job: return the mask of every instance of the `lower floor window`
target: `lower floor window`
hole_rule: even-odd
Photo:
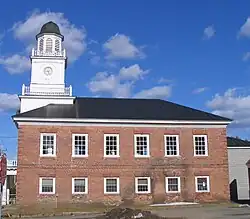
[[[150,177],[136,177],[135,179],[135,183],[136,189],[135,187],[136,193],[149,193],[151,192],[150,185],[151,187],[150,182]]]
[[[104,178],[104,193],[107,194],[115,194],[119,193],[119,178]]]
[[[87,178],[73,178],[72,181],[72,193],[75,194],[86,194],[87,192],[87,187],[88,183]]]
[[[196,192],[209,192],[210,190],[209,180],[209,176],[198,176],[196,177],[195,178]]]
[[[40,178],[40,184],[39,186],[40,194],[54,194],[55,192],[55,178],[48,178],[42,177],[44,178]]]
[[[169,193],[173,193],[180,192],[180,177],[166,177],[166,192]]]

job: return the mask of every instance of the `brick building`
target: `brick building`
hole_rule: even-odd
[[[31,204],[44,201],[55,202],[103,202],[131,200],[141,202],[202,201],[200,202],[229,201],[229,184],[226,127],[232,120],[163,100],[153,99],[86,98],[82,97],[72,97],[72,87],[65,87],[64,77],[67,59],[66,52],[62,47],[63,38],[57,25],[51,21],[42,26],[40,33],[37,36],[37,49],[33,49],[31,57],[32,66],[30,87],[23,85],[20,111],[12,117],[18,129],[17,204]]]

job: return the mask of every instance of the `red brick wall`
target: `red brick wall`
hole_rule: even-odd
[[[52,176],[56,177],[56,190],[58,202],[85,201],[91,201],[96,202],[103,201],[129,199],[153,202],[164,200],[187,201],[229,201],[229,195],[228,164],[226,138],[226,129],[222,128],[197,129],[187,128],[139,128],[95,127],[58,127],[36,126],[20,126],[18,132],[18,158],[17,181],[17,202],[20,204],[28,204],[43,200],[55,200],[53,195],[48,197],[39,195],[39,177]],[[39,157],[40,149],[40,133],[44,132],[57,133],[57,139],[56,149],[57,155],[55,158],[47,158]],[[88,134],[89,138],[88,149],[89,156],[86,158],[72,158],[72,142],[71,135],[74,134]],[[112,133],[120,135],[120,158],[104,158],[104,139],[103,135]],[[150,158],[134,158],[134,134],[150,134]],[[180,157],[164,158],[164,134],[178,134],[180,143]],[[208,138],[208,157],[194,157],[193,144],[193,134],[207,134]],[[150,176],[152,180],[151,195],[138,195],[134,194],[134,176]],[[88,177],[88,194],[77,198],[73,196],[71,187],[72,177],[84,177]],[[103,177],[115,176],[120,178],[120,195],[104,195]],[[166,194],[165,189],[165,176],[181,176],[181,194]],[[210,193],[195,193],[195,175],[210,175]]]

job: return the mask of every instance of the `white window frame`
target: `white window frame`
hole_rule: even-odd
[[[181,186],[180,177],[165,177],[166,192],[167,193],[180,193],[181,189]],[[177,179],[178,181],[178,190],[176,191],[169,191],[168,187],[169,183],[168,184],[168,179]]]
[[[147,194],[151,193],[151,178],[149,177],[135,177],[135,193],[138,194]],[[147,179],[148,185],[148,191],[138,191],[138,179]]]
[[[150,157],[150,145],[149,145],[150,143],[149,138],[149,134],[134,134],[134,157],[139,158],[146,158]],[[146,137],[147,139],[147,155],[140,155],[136,153],[137,151],[137,143],[136,138],[139,137]]]
[[[40,133],[40,157],[56,157],[56,148],[57,150],[56,145],[56,141],[57,141],[56,137],[56,133]],[[54,138],[54,146],[53,144],[54,149],[54,153],[52,154],[43,154],[43,136],[53,136]]]
[[[72,194],[88,194],[88,178],[86,177],[73,177],[72,180]],[[75,192],[75,180],[79,180],[77,179],[81,180],[85,180],[85,192]]]
[[[72,157],[88,157],[88,134],[72,134]],[[78,136],[85,136],[86,142],[85,148],[86,154],[84,155],[79,155],[75,154],[75,137]]]
[[[179,141],[179,135],[164,135],[164,145],[165,157],[175,157],[180,156],[179,149],[180,146]],[[176,139],[176,143],[177,145],[176,144],[177,150],[176,148],[177,154],[175,155],[167,155],[167,137],[175,137]]]
[[[193,135],[193,144],[194,156],[199,157],[203,157],[208,156],[208,140],[207,135]],[[198,154],[197,156],[196,151],[195,137],[204,137],[205,141],[205,154],[204,155],[200,155]]]
[[[195,176],[195,188],[197,193],[209,193],[210,191],[210,177],[208,176]],[[207,181],[207,190],[205,190],[199,191],[198,188],[198,178],[205,178]]]
[[[54,177],[40,177],[39,180],[39,194],[44,195],[51,195],[55,194],[55,184],[56,182]],[[45,179],[52,179],[53,181],[53,191],[51,192],[42,192],[42,180]]]
[[[104,180],[104,194],[119,194],[120,192],[120,182],[119,177],[105,177]],[[106,181],[109,179],[115,179],[117,182],[117,191],[115,192],[107,192],[106,189]]]
[[[120,143],[119,134],[104,134],[104,157],[113,158],[121,157],[120,156]],[[117,155],[106,155],[106,137],[113,137],[111,136],[116,137],[117,141]]]

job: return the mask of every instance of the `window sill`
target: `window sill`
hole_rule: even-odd
[[[41,155],[40,153],[40,157],[47,158],[56,158],[56,155]]]
[[[182,156],[180,155],[166,155],[163,157],[168,158],[180,158]]]
[[[120,156],[118,155],[110,155],[112,156],[108,155],[104,155],[104,158],[120,158]]]
[[[88,155],[72,155],[72,158],[88,158]]]
[[[39,195],[55,195],[55,193],[39,193]]]
[[[104,192],[104,195],[120,195],[120,193],[118,192]]]
[[[150,158],[150,155],[141,156],[135,155],[134,158]]]
[[[209,191],[196,191],[196,193],[206,193],[206,194],[211,192]]]
[[[134,194],[143,195],[148,195],[152,193],[150,192],[137,192]]]
[[[89,193],[85,192],[76,192],[71,194],[74,196],[81,195],[87,195]]]

